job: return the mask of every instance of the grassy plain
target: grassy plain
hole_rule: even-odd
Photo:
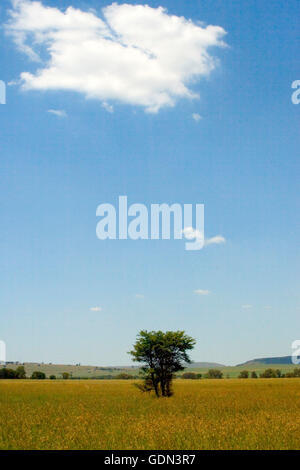
[[[300,379],[225,379],[221,380],[175,380],[175,395],[167,399],[158,399],[141,393],[133,386],[132,381],[98,381],[82,380],[62,381],[0,380],[0,449],[149,449],[153,450],[172,449],[300,449]]]

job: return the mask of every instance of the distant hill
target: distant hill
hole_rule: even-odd
[[[138,368],[134,366],[122,367],[111,366],[106,367],[87,365],[75,365],[59,364],[31,363],[27,362],[23,363],[7,362],[5,367],[14,369],[20,365],[24,365],[27,377],[28,376],[29,378],[34,371],[40,371],[45,373],[48,378],[51,375],[55,375],[59,378],[61,378],[63,373],[67,372],[74,378],[102,378],[106,377],[109,378],[123,372],[133,375],[138,375]]]
[[[7,362],[5,367],[14,369],[20,365],[24,365],[27,376],[30,377],[33,371],[41,371],[45,373],[47,377],[53,374],[57,376],[57,378],[61,378],[63,372],[67,372],[74,378],[98,378],[111,377],[125,372],[125,373],[136,376],[139,372],[139,366],[131,365],[133,366],[107,366],[105,367],[79,364],[75,365],[60,364],[30,363]],[[193,369],[197,369],[224,368],[225,366],[217,363],[209,362],[194,362],[185,366],[188,368]]]
[[[193,362],[190,364],[186,364],[186,368],[222,368],[226,367],[225,365],[217,363],[211,362]]]
[[[286,356],[282,357],[276,357],[260,358],[254,359],[237,365],[236,367],[244,366],[246,365],[265,364],[277,364],[275,365],[284,364],[293,364],[291,356]]]

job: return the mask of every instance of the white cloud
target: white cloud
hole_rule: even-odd
[[[204,244],[205,246],[213,244],[221,244],[226,242],[226,240],[222,235],[218,235],[213,237],[212,237],[208,239],[205,239]]]
[[[192,116],[193,119],[197,122],[199,122],[202,118],[202,116],[201,115],[197,113],[193,113]]]
[[[186,239],[193,240],[191,239],[196,239],[201,240],[203,237],[203,232],[201,232],[197,229],[195,229],[192,227],[185,227],[182,231],[182,232]],[[214,244],[221,244],[226,242],[226,239],[221,235],[217,235],[215,236],[204,240],[204,246],[206,246]]]
[[[245,309],[251,309],[252,307],[252,305],[250,304],[246,304],[242,305],[242,308]]]
[[[143,299],[144,297],[144,295],[142,294],[135,294],[135,297],[139,299]]]
[[[113,113],[114,111],[114,107],[110,104],[106,103],[108,102],[103,102],[102,105],[103,108],[110,113]]]
[[[19,79],[15,80],[12,80],[7,83],[8,86],[12,86],[21,85],[22,83],[23,82]]]
[[[198,289],[194,291],[195,294],[200,295],[209,295],[211,292],[209,290],[203,289]]]
[[[67,115],[66,111],[62,110],[54,109],[49,109],[47,112],[57,116],[60,117],[67,117]]]
[[[272,309],[272,306],[268,305],[264,306],[265,309]]]
[[[94,307],[92,307],[91,306],[90,311],[96,312],[98,312],[102,311],[102,308],[98,306]]]
[[[203,76],[207,76],[217,67],[218,61],[210,52],[211,47],[225,47],[223,40],[226,31],[220,26],[204,26],[184,18],[169,14],[164,7],[153,8],[147,5],[112,4],[102,9],[102,19],[93,11],[86,12],[69,6],[64,12],[55,7],[45,6],[40,1],[12,0],[13,6],[6,28],[7,33],[11,35],[18,49],[38,63],[35,73],[25,72],[21,73],[22,86],[24,90],[68,90],[83,93],[86,97],[98,99],[105,103],[113,101],[142,106],[149,112],[157,112],[161,107],[174,106],[178,99],[198,97],[189,86]]]

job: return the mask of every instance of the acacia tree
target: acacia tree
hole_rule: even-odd
[[[150,391],[154,390],[157,397],[161,396],[166,397],[172,395],[172,380],[175,373],[185,368],[183,363],[190,363],[191,361],[186,351],[193,349],[195,344],[195,340],[189,336],[183,331],[169,331],[165,332],[159,331],[151,331],[141,330],[137,337],[137,340],[133,347],[133,350],[128,353],[132,355],[134,361],[143,363],[142,370],[144,382],[143,385],[136,385],[143,391]]]

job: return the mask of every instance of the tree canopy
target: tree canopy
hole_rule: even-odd
[[[38,371],[34,371],[31,376],[31,379],[40,380],[46,379],[46,376],[44,372]]]
[[[130,353],[135,361],[143,363],[142,369],[144,381],[143,385],[138,387],[144,391],[149,391],[154,390],[157,397],[162,396],[164,397],[173,395],[171,386],[174,373],[184,369],[186,364],[191,362],[187,352],[193,348],[195,344],[195,340],[189,336],[183,331],[166,331],[168,332],[142,330],[138,335],[137,340],[133,347],[133,349]]]

